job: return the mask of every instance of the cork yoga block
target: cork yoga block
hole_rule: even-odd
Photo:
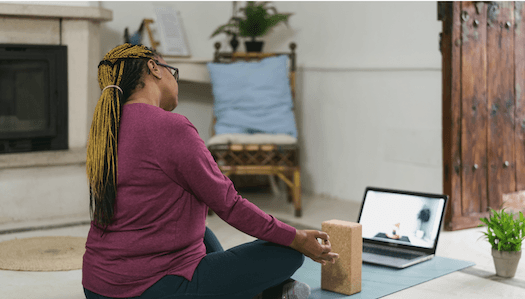
[[[330,220],[322,223],[322,230],[328,234],[330,238],[330,242],[332,246],[332,251],[339,254],[339,257],[334,264],[328,263],[322,266],[321,281],[321,287],[322,289],[347,295],[351,295],[361,291],[362,263],[362,225],[357,223],[338,220]]]

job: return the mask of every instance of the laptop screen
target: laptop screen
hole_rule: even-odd
[[[441,198],[435,198],[416,195],[394,193],[385,191],[367,190],[360,215],[359,222],[362,226],[362,236],[366,239],[388,242],[425,248],[433,248],[438,234],[443,212],[444,212],[445,199]]]

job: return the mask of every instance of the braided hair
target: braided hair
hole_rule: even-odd
[[[134,91],[144,87],[143,75],[147,67],[147,61],[159,55],[145,46],[139,45],[124,44],[116,47],[106,54],[98,67],[98,81],[102,92],[95,109],[88,140],[86,169],[89,182],[90,196],[90,212],[95,224],[106,228],[112,221],[114,213],[114,205],[116,196],[117,178],[117,138],[122,106]],[[120,88],[105,88],[110,85],[118,86]]]

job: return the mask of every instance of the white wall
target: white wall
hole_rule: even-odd
[[[102,53],[106,53],[115,46],[123,43],[124,30],[128,26],[130,34],[134,33],[139,27],[144,18],[155,19],[155,8],[160,7],[172,7],[180,12],[185,33],[188,43],[192,58],[212,59],[213,45],[216,39],[208,39],[215,28],[228,20],[231,15],[232,7],[231,2],[221,1],[211,2],[154,1],[101,1],[100,6],[113,11],[113,21],[102,25],[103,31],[101,39],[101,49]],[[155,22],[151,26],[156,40],[159,40]],[[149,45],[149,39],[147,35],[142,40],[145,45]],[[219,39],[226,40],[224,36],[217,39]]]
[[[353,201],[360,201],[366,185],[431,192],[442,192],[441,97],[441,56],[438,49],[438,38],[442,23],[437,21],[437,2],[273,2],[280,12],[293,12],[289,29],[282,24],[266,37],[265,51],[286,51],[291,40],[297,43],[298,62],[297,119],[302,148],[301,159],[304,191],[318,193]],[[231,15],[232,2],[103,2],[99,5],[113,11],[114,20],[103,25],[101,29],[101,52],[105,53],[122,41],[124,28],[128,26],[131,32],[137,29],[143,18],[154,18],[154,7],[169,5],[180,11],[193,59],[212,59],[214,41],[222,41],[225,48],[227,39],[224,35],[209,40],[210,33],[218,26],[226,22]],[[176,112],[186,115],[197,127],[203,138],[208,136],[212,99],[205,100],[210,88],[189,84],[186,88],[192,96],[185,96],[182,84],[180,107]]]
[[[279,49],[287,49],[288,40],[298,41],[299,65],[308,68],[318,67],[323,68],[351,69],[390,68],[441,68],[441,60],[438,49],[438,37],[442,23],[437,21],[437,2],[391,2],[280,2],[274,3],[279,11],[295,13],[290,19],[291,32],[284,27],[274,31],[267,39],[271,40],[270,45]]]

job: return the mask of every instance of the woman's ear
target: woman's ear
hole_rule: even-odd
[[[153,59],[150,59],[147,64],[148,68],[148,72],[158,79],[162,79],[162,77],[160,69]]]

